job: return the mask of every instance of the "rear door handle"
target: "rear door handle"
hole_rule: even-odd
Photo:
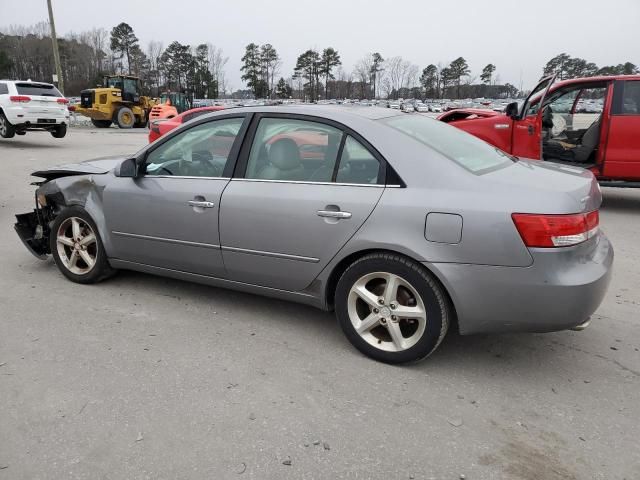
[[[216,206],[213,202],[205,201],[190,200],[187,204],[193,207],[208,208],[212,208]]]
[[[318,212],[317,210],[317,215],[321,217],[341,219],[348,219],[352,217],[352,214],[349,212],[339,211],[319,210]]]

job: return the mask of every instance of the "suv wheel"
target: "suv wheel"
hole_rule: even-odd
[[[15,128],[7,119],[3,112],[0,112],[0,137],[5,138],[10,138],[14,137],[15,133]]]
[[[366,255],[349,266],[338,282],[335,295],[336,313],[340,326],[351,343],[363,353],[379,361],[395,364],[417,361],[430,355],[438,346],[446,334],[452,314],[452,309],[441,286],[423,266],[400,255],[378,253]]]
[[[62,124],[57,126],[56,126],[54,130],[51,131],[51,135],[55,138],[62,138],[66,136],[67,130],[67,126],[66,124]]]
[[[55,262],[62,274],[74,282],[84,284],[96,283],[114,274],[115,270],[110,266],[95,223],[83,208],[76,206],[72,206],[64,209],[55,219],[51,227],[50,242],[50,248]]]

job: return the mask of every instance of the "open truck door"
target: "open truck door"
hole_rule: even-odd
[[[534,159],[542,159],[542,119],[544,100],[547,94],[557,75],[553,75],[543,78],[531,92],[523,104],[521,110],[514,119],[512,131],[512,154],[518,157]]]

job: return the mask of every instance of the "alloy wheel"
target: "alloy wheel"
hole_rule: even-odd
[[[98,251],[97,237],[91,226],[84,220],[78,217],[69,217],[62,222],[59,227],[56,236],[57,252],[64,266],[72,273],[78,275],[84,275],[88,273],[96,266]]]
[[[363,276],[355,282],[350,290],[348,298],[348,314],[355,331],[368,343],[374,347],[384,351],[397,352],[407,350],[416,344],[424,334],[427,324],[426,310],[422,299],[415,288],[405,279],[397,275],[386,272],[374,272]]]
[[[0,135],[5,136],[7,132],[7,128],[6,121],[4,117],[0,115]]]

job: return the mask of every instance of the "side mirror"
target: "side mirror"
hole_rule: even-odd
[[[513,102],[509,104],[508,104],[505,109],[505,114],[509,117],[513,119],[517,119],[519,115],[518,103],[517,102]]]
[[[135,178],[139,176],[139,169],[135,158],[128,158],[122,162],[118,168],[114,172],[115,176],[119,177],[130,178]]]

